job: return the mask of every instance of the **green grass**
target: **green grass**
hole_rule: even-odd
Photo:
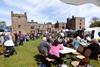
[[[19,46],[15,48],[17,52],[17,54],[13,54],[15,55],[8,57],[10,58],[4,58],[4,57],[2,54],[0,57],[0,67],[38,67],[36,59],[38,58],[38,53],[39,55],[37,48],[37,47],[41,41],[41,39],[37,39],[39,40],[31,41],[24,43],[24,45],[23,46]],[[94,64],[95,66],[96,67],[100,67],[100,61],[97,61],[91,60],[91,64]]]
[[[34,56],[38,54],[38,52],[37,47],[40,42],[40,38],[39,40],[31,41],[25,43],[24,46],[19,46],[15,48],[17,52],[17,54],[13,54],[15,55],[8,57],[10,58],[3,58],[5,57],[1,55],[0,58],[0,67],[39,67],[37,65],[37,61],[36,63]]]

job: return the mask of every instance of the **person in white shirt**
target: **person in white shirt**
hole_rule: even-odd
[[[4,42],[4,46],[14,46],[14,44],[12,38],[10,34],[6,34],[7,37],[8,35],[8,39]]]

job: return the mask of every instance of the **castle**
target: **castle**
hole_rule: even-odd
[[[65,22],[60,22],[59,24],[58,20],[55,24],[52,24],[52,22],[50,22],[42,24],[39,23],[34,21],[35,20],[31,20],[31,22],[28,22],[26,11],[24,14],[17,14],[12,11],[11,10],[11,15],[12,27],[12,31],[17,31],[15,32],[21,31],[23,33],[29,33],[33,31],[33,32],[37,32],[42,31],[40,32],[49,31],[55,31],[59,30],[68,29],[78,30],[84,28],[85,24],[85,18],[82,18],[72,17],[72,19],[67,19],[67,22],[63,23]]]
[[[85,18],[83,17],[76,17],[72,16],[72,18],[67,18],[67,23],[66,28],[68,29],[77,30],[81,30],[85,28]]]

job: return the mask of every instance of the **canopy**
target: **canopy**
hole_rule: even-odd
[[[91,3],[96,5],[99,6],[100,6],[100,0],[60,0],[63,2],[69,4],[75,5],[79,5],[87,3]]]

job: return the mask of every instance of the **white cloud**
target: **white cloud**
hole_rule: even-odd
[[[19,0],[3,0],[5,4],[12,8],[16,8],[14,10],[12,9],[14,12],[23,13],[23,12],[27,12],[28,16],[28,18],[31,20],[32,19],[39,22],[50,21],[54,22],[54,21],[58,20],[61,21],[65,21],[66,23],[66,18],[69,17],[71,17],[73,15],[81,17],[85,17],[86,19],[86,24],[88,24],[88,25],[86,25],[87,28],[89,24],[90,24],[89,22],[92,17],[99,17],[100,19],[100,7],[95,6],[97,5],[90,4],[86,4],[77,6],[66,4],[58,0],[23,0],[25,1]],[[5,15],[10,15],[10,12],[9,11],[5,11]],[[3,11],[2,10],[1,8],[0,10],[0,15],[1,15]],[[18,9],[22,9],[23,10],[18,10]]]

